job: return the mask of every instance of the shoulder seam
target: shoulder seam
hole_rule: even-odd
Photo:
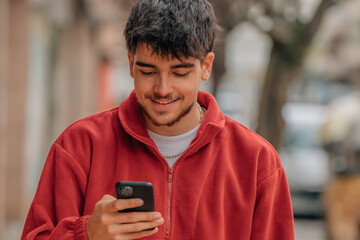
[[[56,142],[53,143],[53,144],[60,148],[61,148],[61,150],[65,152],[67,154],[74,160],[77,162],[78,162],[77,158],[74,157],[70,152],[66,150],[63,146]]]
[[[263,183],[265,182],[279,172],[282,168],[282,166],[280,166],[276,168],[276,170],[268,176],[261,180],[259,181],[261,182],[257,183],[257,188]]]

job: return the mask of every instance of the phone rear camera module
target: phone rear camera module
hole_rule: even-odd
[[[133,194],[133,188],[130,186],[124,186],[120,188],[120,194],[123,196],[132,196]]]

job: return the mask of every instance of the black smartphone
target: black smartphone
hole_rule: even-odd
[[[132,212],[136,211],[141,212],[150,212],[155,211],[154,205],[154,201],[153,188],[152,184],[148,182],[140,182],[124,181],[120,181],[116,183],[116,190],[117,198],[120,199],[139,198],[143,199],[144,203],[142,206],[134,208],[126,209],[119,211],[120,212]]]

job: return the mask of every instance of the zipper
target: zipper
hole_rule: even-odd
[[[170,218],[171,200],[171,195],[172,179],[173,171],[174,170],[170,169],[168,171],[168,191],[167,208],[167,214],[166,231],[166,236],[168,237],[170,233]]]

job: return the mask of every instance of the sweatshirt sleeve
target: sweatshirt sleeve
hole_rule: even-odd
[[[83,216],[84,195],[86,190],[87,180],[86,172],[79,162],[69,153],[56,143],[54,143],[46,160],[44,167],[35,196],[30,208],[24,227],[21,240],[42,239],[63,239],[86,240],[87,238],[85,227],[85,222],[89,216]]]
[[[294,225],[292,209],[288,185],[284,170],[280,165],[275,172],[260,182],[257,187],[257,191],[256,204],[254,212],[251,240],[261,240],[265,239],[270,240],[294,240]]]

